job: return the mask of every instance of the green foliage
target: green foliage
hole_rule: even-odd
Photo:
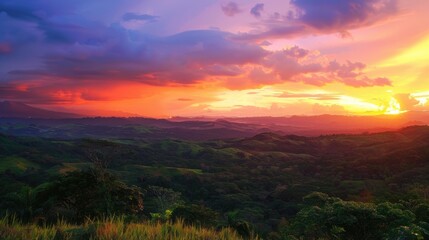
[[[151,221],[154,222],[166,222],[170,220],[172,215],[172,210],[167,209],[165,212],[155,213],[150,213]]]
[[[108,172],[95,169],[91,169],[84,171],[72,172],[60,177],[55,181],[44,188],[38,195],[39,201],[44,203],[43,207],[47,212],[51,214],[51,218],[58,216],[78,221],[82,221],[87,217],[96,217],[126,214],[139,214],[143,209],[143,205],[142,194],[139,188],[134,186],[128,186],[124,183]]]
[[[293,236],[297,237],[302,236],[306,239],[315,239],[322,237],[329,239],[353,239],[357,240],[366,239],[423,239],[427,236],[427,223],[420,222],[416,222],[414,213],[406,209],[400,204],[393,204],[388,202],[377,204],[346,201],[336,198],[331,198],[324,194],[318,193],[313,193],[304,198],[307,200],[312,199],[324,200],[322,201],[307,201],[308,205],[299,212],[290,227],[284,230],[284,236]]]
[[[310,194],[304,197],[303,196],[303,200],[304,204],[312,206],[319,206],[319,207],[323,206],[328,203],[332,201],[333,200],[337,200],[332,198],[327,194],[319,192],[314,192]]]
[[[199,205],[191,204],[193,205],[182,205],[175,208],[172,214],[172,218],[175,222],[180,219],[184,221],[184,223],[191,225],[197,226],[214,227],[217,223],[218,213],[209,208]]]
[[[124,213],[131,219],[151,218],[164,222],[180,213],[176,209],[195,205],[210,208],[220,216],[215,224],[240,228],[243,232],[256,231],[266,238],[280,238],[279,229],[300,239],[300,231],[308,230],[321,238],[336,237],[341,239],[364,228],[368,231],[375,231],[373,225],[391,235],[420,233],[424,234],[426,228],[424,222],[429,222],[429,140],[428,126],[387,133],[352,135],[334,135],[315,137],[283,136],[279,134],[267,133],[248,138],[199,142],[165,139],[161,135],[151,139],[144,137],[158,130],[145,131],[145,126],[131,125],[112,128],[108,126],[99,127],[70,125],[57,127],[50,137],[61,136],[61,140],[30,137],[16,137],[0,135],[0,213],[11,212],[25,222],[51,220],[61,217],[70,221],[82,221],[87,216],[99,216]],[[182,209],[181,218],[187,223],[200,224],[190,218],[208,218],[203,209]],[[94,166],[109,167],[109,172],[119,177],[107,177],[103,174],[81,175],[72,172],[92,173],[86,169]],[[144,189],[144,211],[139,210],[139,190],[129,185],[136,185]],[[74,136],[94,137],[100,135],[99,139],[86,139],[64,140]],[[300,226],[297,221],[305,216],[314,219]],[[152,186],[160,188],[161,198],[151,190]],[[279,227],[283,221],[289,222],[288,227]],[[28,130],[29,126],[19,126],[20,130]],[[234,218],[227,219],[231,212],[235,214]],[[390,205],[384,202],[398,203],[402,205]],[[380,227],[380,219],[387,223]],[[355,222],[363,225],[355,228]],[[123,196],[134,196],[131,200]],[[320,192],[306,196],[315,191]]]
[[[181,197],[181,193],[177,192],[174,191],[174,190],[157,186],[150,186],[147,190],[147,196],[152,199],[155,204],[155,211],[158,213],[165,214],[168,212],[166,211],[171,211],[175,209],[176,207],[182,203]]]
[[[229,212],[226,214],[227,226],[228,226],[236,230],[239,235],[245,238],[249,238],[254,235],[253,234],[254,230],[250,223],[242,219],[239,215],[239,211],[231,211],[233,212]]]
[[[8,170],[14,173],[22,173],[26,171],[26,170],[30,168],[35,168],[33,169],[39,168],[38,164],[36,164],[23,158],[14,156],[8,156],[10,157],[1,158],[0,156],[0,172],[4,172],[4,171]]]
[[[385,239],[392,240],[396,240],[398,239],[403,240],[422,240],[426,239],[429,235],[429,227],[428,229],[426,225],[426,228],[415,225],[410,225],[412,226],[400,226],[391,230],[386,234],[385,235]]]
[[[9,211],[15,213],[18,217],[24,221],[28,221],[33,218],[36,211],[36,194],[37,194],[36,190],[26,186],[22,188],[17,192],[14,192],[6,195],[4,198],[4,203]]]
[[[429,204],[425,203],[421,203],[423,204],[418,204],[418,205],[414,207],[414,212],[416,216],[416,220],[419,221],[425,222],[429,222]]]

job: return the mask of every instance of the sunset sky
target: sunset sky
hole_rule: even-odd
[[[0,100],[18,101],[49,109],[106,115],[127,113],[153,117],[188,116],[272,116],[338,114],[379,114],[429,110],[429,0],[244,0],[226,1],[204,0],[72,0],[0,0]]]

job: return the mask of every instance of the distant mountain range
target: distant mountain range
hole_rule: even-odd
[[[36,118],[49,119],[72,118],[79,118],[84,116],[76,114],[71,113],[61,112],[52,111],[34,107],[28,105],[23,103],[10,101],[4,101],[0,103],[0,118]]]
[[[370,133],[393,130],[413,125],[429,125],[429,112],[410,112],[397,115],[362,116],[349,116],[331,115],[309,116],[226,118],[186,118],[180,117],[168,119],[160,119],[137,117],[86,117],[77,114],[51,111],[34,107],[18,102],[0,102],[0,133],[23,136],[38,136],[52,138],[72,139],[85,137],[94,138],[110,138],[155,139],[170,138],[192,140],[203,140],[250,137],[265,132],[272,132],[284,135],[290,134],[308,136],[315,136],[327,134],[358,134],[366,132]]]

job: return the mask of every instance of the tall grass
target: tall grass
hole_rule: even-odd
[[[61,221],[53,225],[39,226],[35,224],[22,224],[16,218],[9,216],[0,219],[0,239],[9,240],[25,240],[29,239],[44,240],[75,240],[79,239],[120,240],[124,239],[135,240],[206,240],[214,239],[219,240],[243,240],[234,230],[228,228],[224,228],[218,231],[214,229],[205,228],[186,225],[182,221],[162,223],[157,222],[153,223],[148,222],[142,223],[126,223],[123,218],[111,217],[103,220],[89,221],[81,225],[72,225],[65,222]],[[257,240],[257,237],[251,237],[250,240]]]
[[[20,223],[18,219],[13,216],[7,216],[0,219],[0,239],[9,240],[15,240],[33,239],[42,240],[55,239],[55,237],[59,228],[64,229],[71,227],[63,222],[60,222],[54,226],[48,226],[42,227],[35,225],[24,225]]]

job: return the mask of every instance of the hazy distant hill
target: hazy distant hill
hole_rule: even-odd
[[[2,101],[4,102],[0,102],[0,118],[39,118],[49,119],[70,118],[78,118],[83,116],[76,114],[61,112],[51,111],[30,106],[26,104],[18,102],[6,101]]]
[[[0,118],[0,133],[18,136],[35,136],[51,138],[71,139],[82,138],[135,139],[161,139],[168,138],[192,140],[203,140],[233,138],[248,137],[270,130],[254,124],[243,124],[224,121],[213,121],[207,122],[195,121],[173,122],[163,119],[139,118],[107,118],[98,117],[94,118],[43,119],[31,118]]]
[[[246,124],[256,124],[264,126],[269,129],[283,131],[287,133],[310,136],[316,136],[322,134],[351,133],[373,132],[377,132],[400,129],[407,126],[418,125],[425,125],[429,124],[429,112],[409,112],[398,115],[386,115],[364,116],[327,115],[307,116],[273,117],[257,117],[235,118],[227,118],[224,120]]]
[[[203,140],[237,138],[250,137],[260,133],[273,132],[280,134],[293,134],[305,136],[316,136],[328,134],[351,133],[355,134],[380,132],[394,130],[413,125],[429,125],[429,112],[410,112],[398,115],[358,116],[325,115],[315,116],[267,117],[229,118],[189,118],[179,117],[168,119],[161,119],[137,117],[83,117],[76,114],[51,111],[33,107],[21,102],[0,102],[0,132],[11,135],[24,136],[33,136],[68,139],[87,137],[92,138],[108,138],[157,139],[170,138],[192,140],[198,141]]]

